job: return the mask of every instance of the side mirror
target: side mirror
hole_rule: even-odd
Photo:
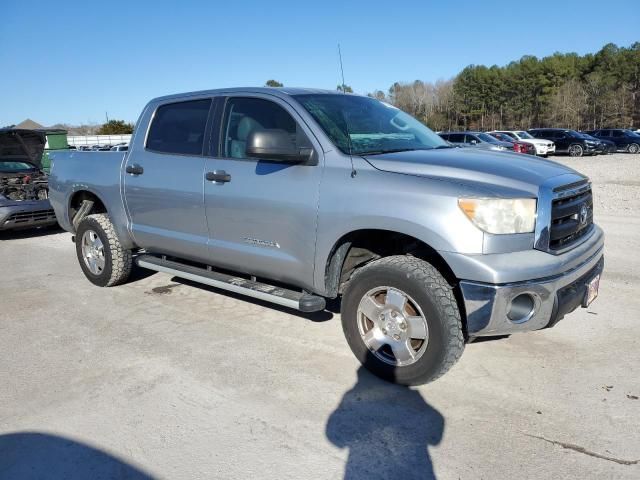
[[[469,142],[473,145],[475,145],[479,142],[478,141],[474,139]]]
[[[288,132],[280,129],[265,129],[261,130],[255,130],[247,137],[246,153],[248,157],[284,162],[297,163],[305,163],[311,160],[313,153],[313,148],[302,148],[297,146],[295,141]]]

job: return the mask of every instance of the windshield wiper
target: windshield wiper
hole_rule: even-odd
[[[356,153],[359,155],[375,155],[391,153],[403,152],[407,151],[426,150],[423,148],[399,148],[395,149],[385,149],[369,151],[361,152]]]
[[[439,145],[441,146],[433,147],[433,149],[444,149],[455,148],[454,146],[450,145]]]

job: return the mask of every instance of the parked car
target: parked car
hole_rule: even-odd
[[[597,153],[598,144],[596,141],[590,140],[584,137],[580,133],[570,129],[548,128],[535,128],[527,131],[534,137],[540,139],[551,140],[555,145],[556,153],[565,153],[574,157],[580,157],[584,155],[593,155]]]
[[[526,143],[517,141],[505,134],[497,132],[490,132],[489,134],[495,138],[499,140],[504,142],[513,144],[513,151],[516,153],[523,153],[535,155],[536,154],[536,150],[534,145],[530,143]]]
[[[117,145],[110,148],[111,151],[127,151],[128,149],[128,145]]]
[[[56,225],[56,219],[55,214],[49,202],[48,179],[47,175],[42,169],[42,156],[45,148],[46,138],[45,133],[32,130],[6,128],[0,130],[0,230]]]
[[[499,133],[505,135],[510,138],[511,141],[516,141],[528,143],[533,145],[535,149],[535,154],[541,156],[547,156],[555,153],[555,146],[553,142],[545,139],[538,139],[529,134],[528,132],[520,130],[501,130],[489,133]]]
[[[617,147],[615,143],[609,140],[601,139],[595,137],[585,132],[580,132],[583,136],[591,140],[598,142],[597,151],[598,154],[608,154],[617,152]]]
[[[79,265],[89,281],[100,286],[113,286],[128,280],[134,259],[137,265],[306,312],[324,310],[326,299],[341,297],[341,322],[347,341],[356,357],[371,371],[388,380],[411,385],[429,382],[445,373],[463,353],[465,339],[541,329],[555,325],[567,313],[590,304],[596,296],[603,264],[604,233],[593,221],[593,198],[589,179],[564,165],[528,156],[470,148],[453,148],[416,119],[396,108],[369,97],[326,91],[280,88],[214,90],[156,98],[143,109],[127,152],[59,153],[54,158],[51,181],[51,200],[62,227],[73,233]]]
[[[605,140],[613,142],[615,144],[618,151],[624,151],[630,153],[640,153],[640,134],[628,129],[601,129],[597,130],[587,131],[588,134],[601,140]]]
[[[439,133],[440,137],[454,145],[464,147],[471,147],[496,151],[506,151],[513,150],[513,142],[504,142],[497,139],[486,133],[473,131],[469,131],[467,132],[445,132]]]

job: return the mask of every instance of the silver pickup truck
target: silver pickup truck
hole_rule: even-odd
[[[593,223],[593,198],[588,178],[556,163],[523,155],[454,148],[408,114],[373,98],[311,89],[247,88],[195,92],[154,99],[143,109],[127,152],[74,152],[54,154],[49,195],[60,225],[73,234],[80,266],[88,279],[98,286],[112,286],[127,281],[133,264],[306,312],[324,310],[326,299],[339,299],[343,330],[354,355],[375,374],[394,382],[411,385],[432,381],[447,371],[462,354],[465,343],[479,337],[549,328],[574,309],[587,306],[596,296],[603,265],[603,231]]]

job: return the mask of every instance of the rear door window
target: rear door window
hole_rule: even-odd
[[[173,103],[159,106],[156,111],[148,133],[146,147],[151,150],[162,153],[193,155],[202,155],[207,121],[211,104],[211,98],[191,101]]]

